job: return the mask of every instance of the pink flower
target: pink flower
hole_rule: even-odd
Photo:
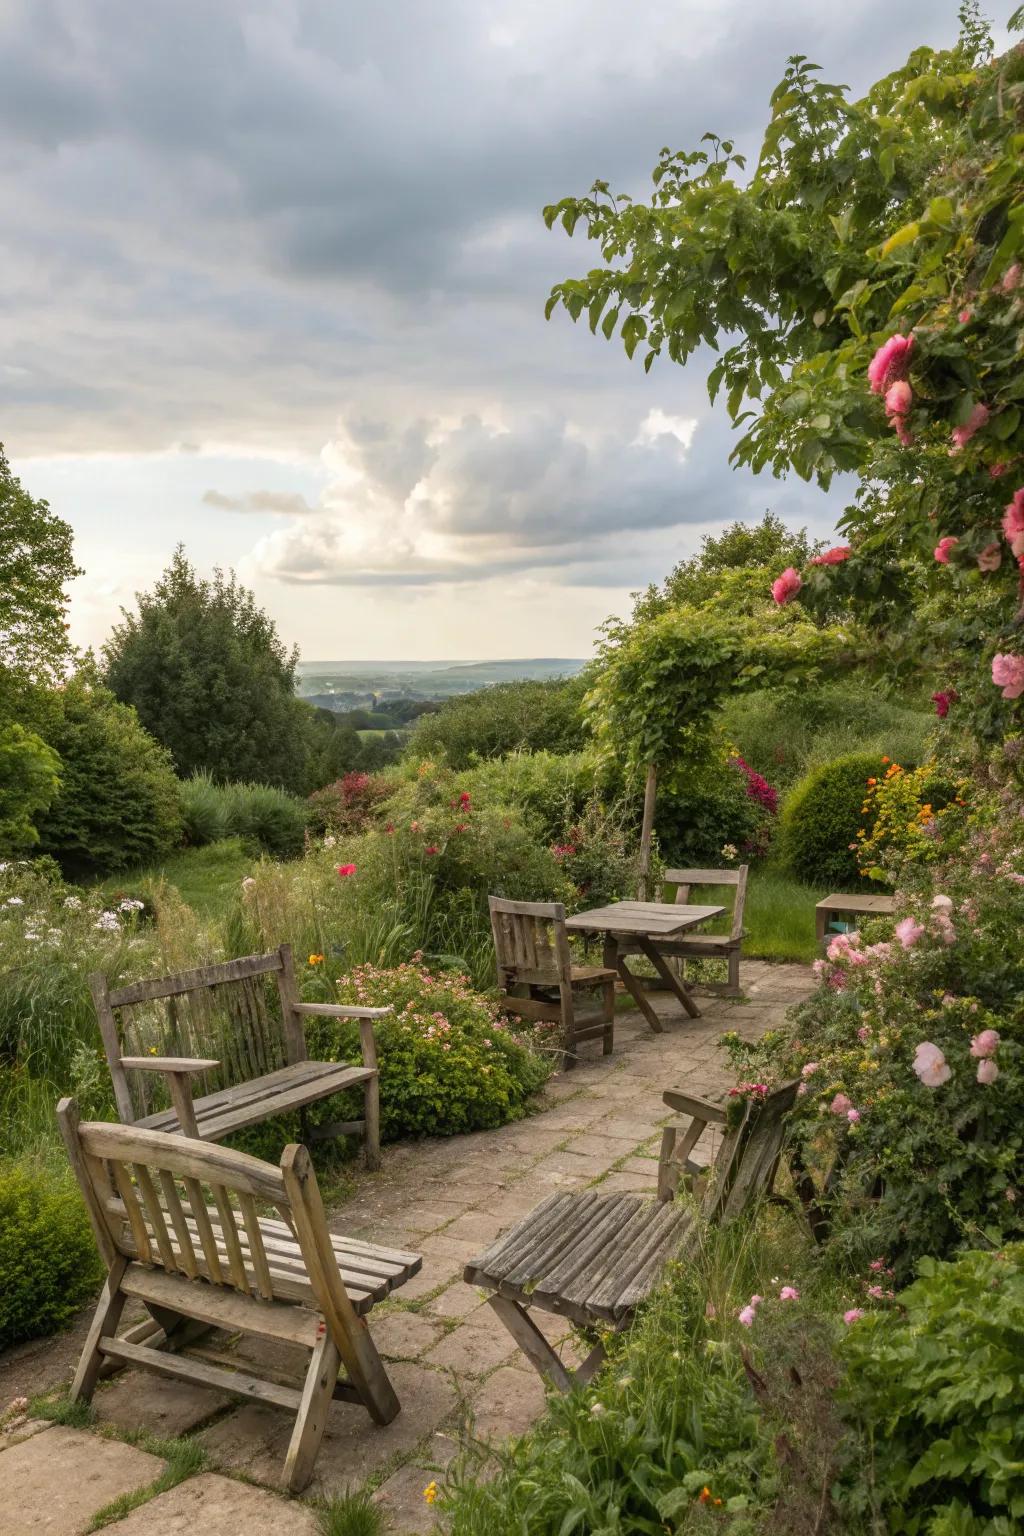
[[[800,1296],[799,1290],[793,1286],[785,1285],[780,1290],[779,1299],[784,1301],[799,1300]]]
[[[937,562],[948,565],[952,549],[960,542],[956,536],[943,536],[934,550],[934,557]]]
[[[829,1107],[830,1113],[839,1117],[845,1117],[852,1108],[852,1102],[843,1092],[838,1092],[835,1096]]]
[[[966,421],[963,425],[953,429],[951,436],[953,446],[952,453],[960,452],[979,430],[986,425],[990,417],[989,407],[979,402],[972,409]]]
[[[432,856],[438,854],[439,850],[436,845],[428,845],[424,851],[427,856]]]
[[[991,542],[977,556],[978,569],[985,572],[993,572],[999,569],[1002,557],[1000,547],[997,542]]]
[[[1024,657],[1010,653],[994,655],[992,662],[992,683],[1002,689],[1002,697],[1007,700],[1017,699],[1024,691]]]
[[[885,395],[885,408],[890,417],[904,415],[910,410],[913,400],[913,392],[909,383],[904,379],[899,379],[890,386]]]
[[[877,394],[884,394],[895,380],[905,378],[909,370],[914,341],[912,336],[908,337],[897,333],[890,337],[876,352],[868,368],[867,373],[871,391]]]
[[[772,584],[772,595],[775,602],[778,606],[784,606],[799,592],[802,586],[802,581],[798,573],[793,567],[789,567]]]
[[[866,1294],[871,1298],[875,1300],[883,1300],[886,1296],[886,1291],[879,1285],[875,1284],[868,1287]]]
[[[863,1317],[864,1315],[863,1309],[859,1308],[852,1308],[845,1312],[843,1318],[844,1323],[849,1326]]]
[[[959,313],[958,318],[961,324],[968,324],[971,318],[971,312],[969,308],[964,308]]]
[[[979,1084],[990,1085],[994,1083],[999,1075],[999,1069],[994,1060],[986,1059],[979,1062],[976,1076]]]
[[[990,1028],[982,1031],[971,1040],[970,1053],[974,1058],[983,1059],[994,1056],[1000,1042],[1000,1033],[996,1030]]]
[[[854,1108],[850,1108],[847,1112],[846,1118],[850,1124],[855,1124],[859,1122],[861,1118],[860,1112]]]
[[[804,1079],[809,1078],[818,1068],[819,1064],[816,1062],[808,1062],[801,1068],[801,1074]]]
[[[989,466],[989,476],[994,479],[999,478],[1006,473],[1010,466],[1007,462],[999,461]]]
[[[1002,521],[1003,532],[1015,557],[1019,557],[1024,551],[1024,487],[1020,487],[1014,494],[1010,502],[1006,505]]]
[[[756,1308],[748,1304],[738,1312],[738,1320],[745,1328],[752,1328],[756,1315]]]
[[[952,1074],[943,1053],[934,1043],[925,1041],[917,1047],[913,1064],[913,1069],[923,1084],[932,1087],[940,1086],[950,1079]]]
[[[841,563],[848,559],[851,553],[851,546],[835,546],[818,555],[811,558],[809,564],[815,566],[829,566]]]
[[[912,917],[908,916],[896,924],[894,932],[895,937],[906,951],[910,949],[919,941],[925,931],[924,925],[918,922]]]
[[[881,1272],[885,1267],[885,1261],[883,1257],[870,1262],[869,1269],[873,1272]]]
[[[340,877],[347,877],[355,874],[357,866],[353,864],[336,865],[336,874]]]
[[[1007,294],[1012,293],[1019,285],[1022,274],[1022,268],[1020,263],[1015,262],[1005,272],[1001,281],[1002,291]]]

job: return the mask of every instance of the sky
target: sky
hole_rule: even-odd
[[[586,656],[599,624],[724,525],[771,511],[827,537],[845,495],[729,468],[729,422],[706,402],[706,360],[643,367],[560,312],[543,319],[550,285],[598,263],[596,248],[544,228],[540,209],[601,179],[643,197],[661,146],[692,147],[711,128],[753,153],[787,56],[803,52],[857,93],[923,42],[944,46],[956,35],[956,0],[552,0],[16,0],[0,0],[0,336],[0,438],[25,485],[73,525],[82,576],[72,589],[72,638],[98,646],[136,591],[151,586],[180,540],[200,571],[233,566],[305,658]]]

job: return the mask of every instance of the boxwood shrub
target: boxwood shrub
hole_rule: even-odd
[[[856,852],[851,848],[865,824],[862,808],[869,778],[881,779],[885,775],[886,759],[873,753],[851,753],[820,766],[798,783],[786,800],[782,813],[781,844],[782,859],[790,873],[809,884],[836,887],[842,890],[860,889],[865,883],[859,873]]]
[[[0,1351],[17,1342],[54,1331],[68,1323],[80,1305],[95,1293],[104,1272],[81,1199],[71,1173],[55,1170],[41,1163],[23,1161],[0,1164]]]

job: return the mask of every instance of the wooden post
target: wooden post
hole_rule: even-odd
[[[639,900],[644,901],[648,900],[648,888],[650,860],[657,787],[657,766],[652,762],[647,769],[644,798],[643,816],[640,846],[639,879]]]

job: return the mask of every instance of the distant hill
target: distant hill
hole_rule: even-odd
[[[328,708],[348,710],[386,699],[439,700],[503,682],[524,679],[545,679],[575,675],[587,664],[584,658],[520,658],[483,661],[312,661],[299,663],[297,688],[301,696]]]

